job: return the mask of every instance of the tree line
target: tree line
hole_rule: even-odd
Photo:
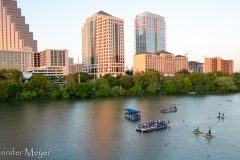
[[[150,69],[145,72],[140,72],[133,75],[119,75],[115,77],[110,74],[107,74],[99,78],[91,76],[86,73],[80,73],[79,78],[77,74],[70,74],[66,76],[58,77],[54,76],[50,77],[39,74],[34,75],[28,79],[24,79],[22,72],[15,69],[2,69],[0,72],[0,101],[13,100],[22,100],[45,99],[57,99],[61,98],[65,99],[81,97],[79,98],[94,97],[121,96],[128,95],[142,95],[146,94],[148,95],[161,93],[164,94],[172,94],[177,93],[184,94],[189,92],[206,93],[215,93],[240,92],[240,73],[235,73],[231,75],[219,71],[205,74],[196,72],[190,73],[185,69],[184,69],[172,76],[165,76],[157,71]],[[66,84],[60,85],[56,82],[66,82]]]

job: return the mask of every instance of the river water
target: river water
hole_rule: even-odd
[[[0,103],[0,159],[54,159],[58,160],[63,159],[110,159],[108,160],[117,159],[149,159],[153,160],[190,159],[239,159],[240,155],[240,94],[226,94],[222,95],[168,95],[146,96],[85,99],[21,102],[8,102]],[[153,121],[161,118],[166,121],[171,120],[171,128],[145,133],[138,132],[134,129],[138,124]],[[124,108],[133,108],[141,111],[142,119],[138,121],[130,121],[124,117]],[[199,125],[201,131],[207,132],[211,126],[212,134],[217,137],[213,139],[208,139],[200,135],[195,135],[190,132]],[[160,108],[168,106],[175,103],[179,111],[170,113],[160,113]],[[227,118],[221,119],[216,118],[219,112],[224,113]],[[33,154],[36,150],[38,154]],[[16,155],[17,150],[20,154]],[[45,155],[36,155],[43,153]]]

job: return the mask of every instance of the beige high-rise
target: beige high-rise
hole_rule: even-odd
[[[24,47],[30,47],[34,50],[32,51],[37,51],[37,41],[33,39],[33,33],[29,31],[29,25],[25,23],[25,17],[21,15],[21,9],[17,7],[17,1],[15,0],[0,0],[0,50],[20,49]]]
[[[125,62],[124,57],[124,21],[121,19],[108,14],[102,11],[101,11],[87,18],[82,29],[82,55],[83,71],[84,71],[92,75],[96,75],[99,77],[109,73],[115,76],[126,73],[124,71]]]

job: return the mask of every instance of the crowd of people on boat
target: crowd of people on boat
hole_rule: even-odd
[[[161,108],[161,111],[173,110],[177,110],[177,109],[176,105],[172,105],[174,106],[163,108]]]
[[[139,113],[137,113],[125,112],[125,116],[136,117],[141,117]]]
[[[153,127],[166,126],[167,124],[165,121],[158,120],[156,121],[155,121],[147,123],[143,123],[138,125],[138,128],[148,128]],[[170,125],[170,121],[168,121],[168,125],[169,123]]]

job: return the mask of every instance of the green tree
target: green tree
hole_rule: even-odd
[[[144,73],[145,81],[147,87],[146,91],[151,94],[155,94],[157,91],[158,90],[160,89],[160,73],[158,71],[151,69],[149,69]]]
[[[17,83],[10,83],[12,84],[8,84],[7,88],[7,92],[10,98],[13,97],[17,99],[18,99],[19,95],[20,96],[23,89],[23,86],[21,84]]]
[[[70,83],[75,83],[75,79],[74,76],[76,76],[72,74],[68,74],[66,77],[67,84]]]
[[[133,77],[128,75],[123,75],[120,79],[120,85],[124,87],[123,88],[128,90],[129,89],[134,86],[132,85],[134,84],[133,81]]]
[[[108,80],[104,78],[100,78],[99,80],[98,78],[95,86],[95,95],[98,97],[105,97],[111,95],[111,88],[110,88]]]
[[[84,98],[90,96],[92,87],[90,83],[78,83],[80,84],[76,84],[75,89],[75,95],[77,96],[81,96],[79,97]]]
[[[3,101],[8,98],[7,86],[8,86],[7,82],[6,81],[2,81],[2,83],[0,80],[0,101]]]
[[[143,73],[138,72],[138,74],[137,72],[134,76],[133,74],[133,82],[134,84],[132,88],[130,88],[130,93],[133,94],[141,94],[143,93],[144,81]]]
[[[183,74],[176,73],[173,78],[173,79],[175,83],[177,88],[177,92],[181,92],[183,87],[184,87],[184,83],[183,82],[185,75]]]
[[[201,92],[208,91],[208,88],[205,88],[205,87],[207,83],[207,78],[208,78],[206,74],[197,72],[194,72],[190,74],[189,77],[190,80],[193,86],[193,90],[197,92]]]
[[[111,88],[111,95],[114,96],[123,96],[125,92],[122,86],[113,86],[115,87]]]
[[[171,93],[176,93],[177,92],[177,88],[175,82],[172,80],[166,80],[163,85],[164,90],[166,91],[164,92]]]
[[[23,75],[22,72],[16,69],[2,69],[1,71],[0,69],[1,79],[3,81],[5,81],[9,83],[21,83],[23,79]]]
[[[67,88],[63,87],[61,87],[60,90],[62,97],[62,98],[67,99],[70,97],[69,92],[68,94]]]
[[[214,82],[217,86],[218,91],[224,92],[229,91],[234,91],[238,90],[238,89],[235,84],[232,78],[233,77],[219,77],[217,78],[216,78]]]
[[[45,76],[41,74],[37,74],[33,76],[32,76],[29,82],[25,83],[24,85],[24,89],[25,93],[27,91],[32,91],[36,92],[38,97],[40,98],[44,98],[49,96],[49,88],[48,90],[50,82],[50,81],[49,77]]]
[[[37,96],[37,93],[34,91],[23,91],[22,94],[23,99],[30,100],[31,100]]]
[[[185,77],[183,81],[184,85],[183,90],[182,88],[182,92],[188,92],[192,90],[192,84],[189,78],[187,77]]]

